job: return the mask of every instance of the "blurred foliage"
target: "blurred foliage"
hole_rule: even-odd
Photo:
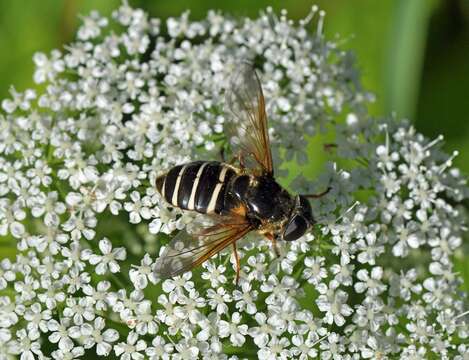
[[[340,34],[340,43],[343,47],[354,51],[360,68],[364,87],[377,94],[376,102],[370,106],[371,113],[379,116],[395,112],[398,117],[408,117],[413,120],[418,130],[433,138],[442,133],[445,137],[445,147],[448,152],[458,149],[461,153],[455,162],[468,176],[469,172],[469,103],[467,99],[469,91],[469,1],[465,0],[319,0],[249,1],[223,2],[212,0],[184,0],[162,1],[128,0],[131,5],[143,8],[153,16],[163,18],[180,15],[183,11],[189,9],[193,18],[202,18],[209,9],[219,9],[237,16],[255,16],[262,9],[270,5],[276,10],[287,9],[291,18],[302,19],[309,11],[314,2],[327,12],[325,27],[326,34],[330,39]],[[78,14],[86,14],[95,9],[107,15],[120,4],[120,0],[95,1],[89,0],[68,0],[16,1],[0,0],[0,47],[3,51],[0,57],[0,99],[7,96],[11,84],[19,90],[35,86],[32,82],[33,66],[32,57],[35,51],[48,52],[54,48],[61,48],[68,42],[72,41],[79,22]],[[326,155],[322,149],[323,139],[316,139],[309,145],[313,161],[305,171],[310,175],[319,173]],[[469,275],[465,260],[461,256],[458,271],[465,272],[466,286],[469,286]]]

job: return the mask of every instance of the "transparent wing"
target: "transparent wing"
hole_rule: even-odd
[[[234,216],[222,217],[221,222],[211,226],[205,227],[201,225],[191,233],[183,230],[174,237],[165,249],[163,253],[157,260],[155,266],[155,271],[158,277],[163,278],[170,278],[188,271],[204,262],[208,259],[239,239],[253,229],[244,217]]]
[[[265,102],[260,81],[252,65],[248,63],[244,62],[239,65],[239,70],[231,77],[230,86],[226,93],[227,119],[225,126],[225,133],[236,155],[240,154],[244,161],[247,167],[259,169],[264,174],[268,174],[273,175],[273,168],[271,151],[267,125],[267,118],[265,108]]]

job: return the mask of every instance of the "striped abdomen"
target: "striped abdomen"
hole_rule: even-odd
[[[225,196],[230,179],[237,174],[231,166],[218,162],[214,162],[196,161],[183,165],[176,166],[167,173],[157,178],[156,183],[157,188],[166,201],[176,207],[188,210],[193,210],[202,213],[215,213],[220,214],[224,209]]]

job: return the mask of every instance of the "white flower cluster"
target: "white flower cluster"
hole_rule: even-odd
[[[19,354],[21,359],[68,359],[110,355],[123,359],[287,359],[435,358],[468,359],[467,297],[460,290],[461,281],[451,262],[461,245],[465,219],[460,204],[469,195],[464,178],[438,148],[438,140],[430,142],[405,123],[369,119],[365,106],[372,96],[361,90],[351,56],[322,37],[323,14],[314,7],[306,19],[294,24],[283,11],[279,17],[269,9],[255,19],[233,19],[212,11],[201,21],[190,21],[187,13],[163,23],[124,3],[113,15],[113,22],[95,12],[84,18],[75,43],[66,47],[66,53],[36,54],[34,81],[45,84],[43,93],[11,91],[11,99],[3,100],[0,118],[0,245],[13,246],[17,251],[0,261],[0,360]],[[191,216],[166,206],[155,191],[155,177],[176,164],[197,158],[215,159],[223,140],[224,94],[239,59],[253,60],[261,76],[267,102],[276,165],[285,160],[307,161],[305,136],[326,130],[336,136],[330,164],[316,183],[299,176],[291,186],[292,191],[313,191],[332,185],[331,193],[313,204],[321,229],[290,245],[280,244],[282,255],[277,259],[265,242],[253,235],[239,244],[242,268],[240,285],[234,285],[233,260],[227,251],[205,263],[203,267],[164,282],[156,278],[153,268],[158,254],[173,235],[191,221]],[[311,21],[317,22],[317,31],[310,34]]]

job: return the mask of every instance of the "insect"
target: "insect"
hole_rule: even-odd
[[[253,67],[247,63],[242,63],[231,80],[230,88],[226,95],[227,119],[225,126],[225,134],[231,143],[233,151],[237,156],[231,163],[212,161],[196,161],[174,167],[156,179],[156,185],[159,192],[166,201],[175,207],[204,214],[212,219],[213,225],[202,227],[192,233],[181,231],[172,240],[157,261],[155,266],[157,275],[162,278],[169,278],[185,272],[199,265],[228,246],[232,245],[236,262],[236,284],[239,280],[240,264],[236,242],[251,231],[257,231],[271,241],[277,254],[277,240],[292,241],[298,239],[315,224],[308,198],[317,198],[326,194],[330,188],[320,194],[308,195],[292,195],[275,181],[268,130],[264,96],[259,78]]]

